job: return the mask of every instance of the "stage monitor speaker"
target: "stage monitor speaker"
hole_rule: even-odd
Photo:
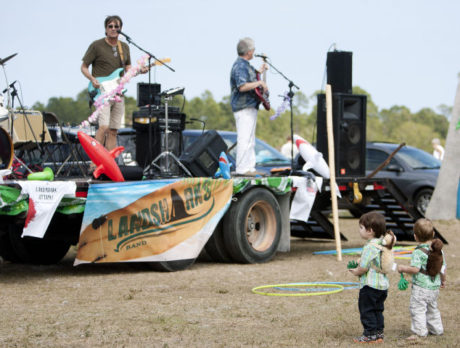
[[[27,110],[23,112],[18,111],[14,112],[14,119],[12,120],[10,114],[6,120],[0,121],[0,126],[9,132],[15,147],[19,146],[25,143],[38,142],[38,143],[45,142],[51,142],[52,140],[51,135],[40,111]],[[13,126],[12,133],[11,130],[11,126]]]
[[[150,89],[148,83],[137,83],[137,106],[141,107],[150,104],[150,100],[152,100],[152,105],[161,105],[161,98],[159,95],[161,92],[161,84],[155,83],[150,84]]]
[[[335,156],[336,177],[361,177],[365,176],[366,162],[366,111],[367,97],[364,95],[354,95],[350,94],[334,93],[332,97],[334,146]],[[317,150],[322,153],[328,163],[328,144],[326,120],[326,101],[325,94],[319,94],[317,97]]]
[[[221,152],[227,150],[227,145],[221,136],[214,130],[208,130],[194,142],[187,147],[180,158],[181,163],[196,177],[213,177],[219,166],[218,160]]]
[[[342,51],[332,51],[327,53],[327,83],[331,85],[333,93],[352,93],[352,52]]]

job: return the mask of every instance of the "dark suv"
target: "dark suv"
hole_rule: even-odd
[[[390,178],[395,184],[424,216],[425,213],[435,187],[441,164],[441,162],[428,153],[424,151],[411,146],[403,146],[392,159],[389,164],[376,174],[375,177],[380,178]],[[369,174],[388,158],[388,156],[400,145],[391,143],[367,142],[366,159],[366,174]]]

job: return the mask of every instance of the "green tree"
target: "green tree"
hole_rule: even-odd
[[[367,95],[366,140],[373,141],[404,142],[431,152],[431,139],[435,137],[440,138],[444,143],[449,123],[448,118],[452,111],[451,107],[442,104],[437,112],[429,108],[422,109],[416,113],[412,113],[407,107],[395,105],[387,109],[380,110],[374,102],[370,94],[359,86],[354,86],[352,94]],[[175,96],[169,105],[181,108],[187,117],[187,128],[201,129],[204,121],[206,129],[228,130],[235,131],[235,123],[230,104],[230,96],[225,96],[219,101],[215,100],[211,91],[207,90],[198,96],[186,101],[185,96]],[[272,110],[267,111],[260,107],[258,116],[256,133],[257,137],[278,148],[284,143],[291,130],[291,113],[289,107],[278,117],[274,120],[269,120],[283,101],[278,98],[271,98]],[[46,110],[56,113],[61,122],[78,124],[89,117],[93,110],[88,107],[88,94],[85,88],[73,99],[69,97],[51,97],[46,104],[38,102],[32,108],[42,111]],[[318,90],[308,97],[299,91],[295,93],[293,100],[293,131],[312,143],[316,142],[317,102],[317,93],[324,93]],[[125,96],[125,125],[132,125],[132,113],[139,109],[134,98]],[[196,119],[202,122],[192,121]]]

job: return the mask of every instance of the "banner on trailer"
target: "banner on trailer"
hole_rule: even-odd
[[[90,185],[80,235],[77,256],[74,264],[88,263],[134,261],[170,261],[197,258],[199,254],[220,220],[230,205],[233,187],[233,180],[202,178],[189,178],[185,179],[174,179]]]

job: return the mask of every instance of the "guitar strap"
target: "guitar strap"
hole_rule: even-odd
[[[123,53],[122,45],[120,41],[118,40],[117,44],[118,46],[120,57],[123,69],[125,66],[125,65]]]

